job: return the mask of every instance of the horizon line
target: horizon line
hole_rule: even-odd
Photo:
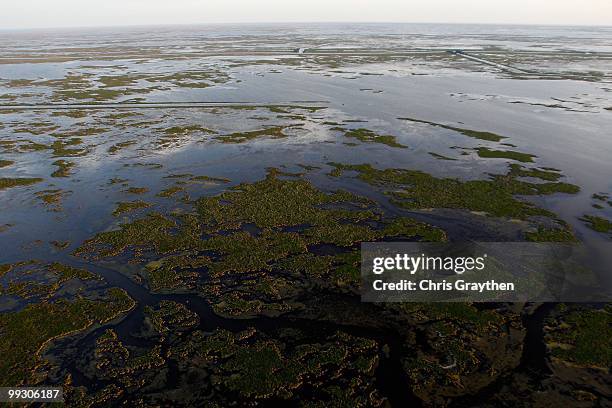
[[[300,24],[304,25],[325,24],[401,24],[428,25],[428,24],[445,25],[470,25],[477,26],[481,25],[494,26],[527,26],[531,27],[535,26],[550,27],[575,27],[612,28],[612,25],[599,24],[555,23],[529,23],[507,22],[454,22],[432,21],[370,21],[364,20],[312,21],[289,20],[285,21],[263,21],[259,22],[249,21],[223,22],[205,22],[183,23],[149,23],[102,25],[77,25],[55,26],[23,27],[16,27],[0,28],[0,32],[15,31],[59,30],[98,29],[126,28],[149,27],[176,27],[216,25],[281,25]]]

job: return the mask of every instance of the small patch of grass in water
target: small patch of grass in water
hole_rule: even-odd
[[[57,177],[55,178],[63,177],[67,177],[70,175],[70,171],[75,165],[75,163],[66,161],[64,160],[58,160],[52,163],[59,168],[56,171],[51,174],[51,177]]]
[[[339,130],[344,132],[344,136],[350,138],[354,138],[364,143],[377,143],[386,145],[391,147],[402,148],[406,148],[408,147],[397,142],[397,137],[390,135],[380,135],[371,130],[363,128],[356,129],[346,130],[342,128],[337,128],[334,130]]]
[[[21,186],[26,186],[41,182],[44,179],[40,178],[0,178],[0,190],[3,190],[9,188]]]
[[[612,221],[606,219],[598,216],[585,215],[580,219],[583,221],[593,230],[602,233],[607,233],[612,232]]]
[[[138,209],[149,208],[152,204],[139,200],[136,201],[128,202],[119,202],[116,208],[113,212],[112,215],[116,217],[120,215],[125,213],[134,211]]]
[[[237,132],[226,135],[215,136],[215,138],[223,143],[227,143],[236,144],[243,143],[255,139],[263,137],[268,137],[274,139],[278,139],[287,137],[284,131],[288,126],[276,126],[269,128],[244,132]]]
[[[501,150],[494,150],[484,147],[480,147],[476,149],[479,157],[486,158],[500,158],[514,160],[522,162],[533,162],[533,158],[538,157],[531,154],[513,151]]]
[[[131,187],[123,191],[130,194],[140,195],[145,194],[149,192],[149,189],[144,187]]]

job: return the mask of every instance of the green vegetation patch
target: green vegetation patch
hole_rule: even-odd
[[[180,238],[171,236],[170,231],[178,226],[176,222],[158,213],[151,213],[144,218],[130,223],[122,224],[118,230],[104,232],[99,234],[93,239],[86,241],[84,245],[77,249],[76,254],[82,255],[95,249],[98,249],[100,256],[106,257],[116,255],[122,252],[129,246],[151,246],[157,249],[162,253],[173,249],[179,245]],[[101,248],[95,248],[99,244]]]
[[[235,334],[225,330],[217,330],[208,336],[199,331],[191,334],[186,343],[174,348],[172,353],[184,361],[196,361],[202,366],[212,371],[212,384],[220,388],[220,395],[227,397],[234,395],[239,399],[257,401],[268,399],[297,402],[302,392],[311,384],[329,383],[330,379],[343,391],[333,391],[328,387],[316,387],[310,389],[315,400],[323,401],[329,399],[331,395],[341,395],[342,402],[350,406],[380,406],[382,401],[373,388],[372,374],[378,363],[378,344],[373,340],[353,336],[340,332],[322,338],[320,342],[300,342],[290,349],[285,348],[282,342],[267,338],[252,329]]]
[[[510,175],[514,177],[527,177],[538,178],[547,181],[551,181],[551,182],[559,180],[563,176],[558,170],[536,169],[528,169],[514,163],[510,165]]]
[[[154,89],[146,88],[120,88],[122,89],[112,88],[96,87],[92,88],[56,89],[53,96],[54,100],[60,101],[75,100],[92,100],[98,102],[112,100],[122,96],[127,96],[137,94],[145,94],[150,92]],[[85,84],[87,87],[89,84]]]
[[[140,195],[145,194],[149,192],[149,189],[144,187],[131,187],[127,189],[126,188],[125,192],[131,194]]]
[[[87,117],[89,113],[83,110],[67,109],[60,111],[54,112],[50,115],[54,117],[63,116],[73,118],[75,119]]]
[[[75,163],[64,160],[58,160],[52,163],[59,168],[50,175],[53,177],[67,177],[71,174],[71,170],[75,165]]]
[[[574,242],[578,240],[576,238],[568,225],[564,224],[565,228],[547,228],[539,225],[536,231],[529,231],[525,233],[525,236],[528,241],[537,242]]]
[[[121,150],[133,145],[137,143],[136,141],[127,141],[123,142],[120,142],[115,144],[108,149],[109,154],[114,154],[120,151]]]
[[[137,83],[143,76],[135,75],[119,75],[115,76],[100,76],[97,80],[102,83],[106,87],[126,87],[131,86]]]
[[[387,232],[369,227],[366,222],[381,221],[381,214],[373,209],[373,202],[344,191],[338,191],[334,193],[326,193],[317,189],[309,182],[300,178],[296,179],[279,179],[276,170],[271,170],[265,180],[250,184],[241,184],[218,196],[200,198],[195,205],[201,218],[206,221],[206,231],[213,232],[240,228],[244,224],[253,224],[263,230],[271,230],[288,227],[303,226],[303,236],[308,244],[327,243],[350,247],[352,243],[384,236]]]
[[[387,306],[398,311],[408,318],[409,324],[418,328],[422,340],[427,342],[426,346],[417,346],[412,349],[410,354],[401,359],[407,379],[416,395],[425,400],[433,400],[431,395],[456,395],[471,388],[471,379],[477,379],[484,374],[489,382],[494,372],[503,372],[506,367],[516,365],[520,360],[520,342],[514,339],[508,333],[508,326],[513,327],[518,316],[510,313],[493,310],[480,310],[472,304],[464,303],[406,303]],[[476,389],[480,389],[483,383],[479,383]],[[486,367],[486,374],[481,370]]]
[[[26,186],[38,183],[44,180],[41,178],[0,178],[0,190],[3,190],[9,188],[21,186]]]
[[[255,237],[246,232],[242,231],[226,236],[215,236],[204,243],[205,248],[214,250],[221,254],[222,258],[211,265],[209,273],[212,278],[220,277],[230,272],[245,273],[271,269],[270,264],[293,254],[306,252],[306,242],[296,233],[286,233],[268,230],[264,230],[260,236]]]
[[[608,199],[608,195],[607,194],[599,193],[601,194],[595,193],[592,196],[592,197],[594,200],[605,201]]]
[[[53,340],[85,330],[97,324],[102,324],[116,318],[132,308],[134,303],[123,289],[114,288],[107,290],[103,298],[92,300],[81,297],[71,301],[62,299],[52,302],[30,304],[20,311],[0,314],[0,357],[0,386],[18,386],[30,383],[31,373],[40,362],[41,354],[49,343]]]
[[[226,83],[229,79],[227,74],[221,71],[209,70],[211,71],[191,70],[188,71],[177,72],[146,77],[146,80],[153,83],[172,84],[176,86],[190,88],[206,88],[212,86],[216,83]]]
[[[604,233],[608,233],[612,232],[612,221],[606,219],[598,216],[585,215],[580,219],[583,221],[592,229],[598,232]]]
[[[5,264],[0,266],[0,276],[4,276],[10,272],[10,274],[4,286],[0,285],[0,294],[17,296],[23,299],[30,299],[34,298],[43,299],[47,299],[56,294],[56,293],[64,283],[72,279],[78,279],[82,281],[97,279],[97,276],[86,270],[72,267],[62,264],[56,262],[48,264],[43,264],[37,261],[28,261],[12,264]]]
[[[437,178],[421,171],[394,169],[378,170],[368,164],[356,165],[350,165],[331,163],[334,168],[332,176],[340,176],[343,171],[357,171],[360,179],[370,184],[387,188],[387,194],[391,196],[393,203],[401,207],[411,209],[448,208],[485,212],[493,216],[525,219],[533,215],[554,216],[550,212],[536,207],[530,203],[516,199],[514,195],[535,195],[559,193],[575,193],[579,191],[579,187],[564,183],[530,183],[517,180],[515,175],[511,173],[504,175],[492,175],[490,180],[475,180],[463,182],[457,179],[447,178]]]
[[[103,133],[108,132],[109,129],[90,126],[84,127],[77,127],[76,129],[62,132],[56,132],[52,134],[54,137],[63,139],[68,138],[79,138],[98,135]]]
[[[118,255],[131,248],[135,257],[152,250],[159,255],[168,255],[160,260],[147,263],[146,274],[150,287],[156,291],[181,287],[193,288],[205,267],[210,279],[207,290],[218,284],[217,279],[242,276],[241,285],[246,285],[246,278],[270,273],[282,264],[282,273],[303,275],[305,281],[313,277],[301,274],[301,263],[318,263],[300,255],[309,254],[309,246],[324,244],[348,248],[362,241],[394,236],[408,239],[438,241],[447,239],[444,232],[429,225],[405,218],[385,219],[373,202],[344,191],[323,192],[302,178],[270,169],[266,179],[253,183],[244,183],[216,196],[199,198],[195,203],[194,212],[166,216],[154,213],[133,222],[121,225],[119,229],[99,234],[76,251],[80,255],[91,254],[103,257]],[[333,267],[325,272],[334,276],[328,282],[341,282],[353,285],[358,281],[353,261],[339,257],[324,261]],[[244,298],[221,296],[229,286],[229,278],[211,296],[214,303],[223,303],[226,310],[232,309],[236,314],[240,305],[251,310],[255,307],[253,291],[247,290]],[[268,310],[276,306],[260,306],[256,310]],[[202,251],[210,254],[210,258],[199,256]],[[273,292],[257,291],[264,296]]]
[[[108,115],[104,118],[112,120],[117,120],[124,119],[136,116],[140,116],[143,114],[136,112],[119,112],[121,113],[116,113]]]
[[[62,241],[54,240],[49,242],[54,247],[59,250],[63,250],[69,247],[70,245],[70,241]]]
[[[212,133],[212,134],[216,133],[215,131],[208,129],[198,125],[192,125],[190,126],[177,126],[165,129],[164,128],[164,133],[170,136],[187,135],[198,132],[203,133]]]
[[[27,152],[51,150],[54,157],[70,157],[83,156],[87,154],[87,150],[80,148],[71,148],[71,146],[76,146],[82,144],[82,138],[70,138],[72,139],[58,140],[48,145],[27,140],[20,142],[18,147],[19,151]],[[15,141],[6,141],[3,145],[7,148],[15,149],[17,142]]]
[[[204,175],[199,175],[201,176],[196,176],[190,177],[190,181],[199,182],[207,182],[216,184],[223,183],[223,184],[232,182],[231,181],[230,179],[224,178],[213,177]]]
[[[50,206],[53,211],[61,211],[62,209],[61,203],[64,197],[65,197],[71,193],[69,192],[58,189],[53,189],[51,190],[45,190],[37,192],[36,195],[46,206]]]
[[[0,160],[0,168],[11,166],[13,163],[14,165],[14,161],[8,160]]]
[[[598,310],[576,310],[560,316],[554,322],[549,322],[546,337],[547,345],[551,349],[552,355],[563,360],[586,366],[593,366],[608,369],[612,364],[612,315],[609,308]]]
[[[592,199],[606,203],[611,207],[612,207],[612,200],[610,200],[609,194],[603,193],[595,193],[592,195]],[[596,203],[597,204],[593,204],[593,207],[600,209],[604,208],[602,204]]]
[[[25,143],[20,145],[19,147],[20,151],[24,151],[28,152],[33,151],[39,151],[48,150],[49,146],[31,141],[27,140],[29,141],[24,141]],[[6,141],[6,146],[8,147],[13,145],[17,142],[13,141]],[[9,145],[10,142],[12,145]]]
[[[53,156],[60,157],[66,157],[83,156],[88,152],[84,149],[80,149],[68,148],[71,146],[80,145],[83,141],[79,138],[73,138],[66,141],[58,140],[52,143],[49,147],[52,151]]]
[[[362,210],[369,205],[368,201],[345,192],[338,192],[334,194],[328,194],[317,189],[310,183],[302,179],[287,180],[278,178],[277,170],[271,170],[265,180],[250,184],[240,184],[227,192],[215,197],[205,197],[198,200],[196,204],[196,208],[202,219],[207,221],[207,230],[216,231],[231,229],[238,229],[242,224],[251,223],[260,228],[277,228],[300,225],[317,226],[324,226],[330,223],[335,224],[344,217],[348,221],[357,221],[370,218],[374,216],[371,212]],[[349,203],[354,200],[358,207],[358,211],[350,211],[338,209],[324,209],[320,206],[345,203]]]
[[[194,289],[201,274],[196,270],[211,264],[211,259],[205,256],[200,256],[189,254],[187,255],[174,255],[166,257],[156,261],[149,262],[145,267],[145,271],[149,287],[152,291],[157,292],[172,289]]]
[[[122,202],[118,203],[117,208],[112,212],[113,216],[118,216],[125,213],[134,211],[140,209],[147,208],[151,207],[151,204],[140,200],[135,201],[127,202]]]
[[[199,324],[199,318],[197,314],[190,310],[184,304],[163,299],[155,309],[148,306],[145,307],[145,313],[149,318],[154,329],[161,334],[170,334],[179,331],[185,331],[191,329]]]
[[[408,147],[397,142],[397,137],[390,135],[380,135],[371,130],[362,128],[356,129],[346,130],[342,128],[336,128],[334,129],[344,131],[344,136],[350,138],[354,138],[364,143],[375,143],[384,144],[391,147],[404,148]]]
[[[180,192],[186,190],[182,187],[178,186],[172,186],[174,187],[169,187],[169,188],[162,191],[157,194],[158,197],[167,198],[171,197]]]
[[[160,344],[147,349],[143,352],[126,347],[113,329],[107,329],[101,336],[97,338],[94,352],[96,364],[96,373],[97,377],[113,383],[110,387],[110,392],[103,396],[103,401],[119,398],[123,395],[123,390],[139,387],[145,382],[149,383],[165,363]]]
[[[500,158],[514,160],[522,162],[533,162],[533,159],[537,156],[530,154],[513,151],[503,150],[494,150],[484,147],[480,147],[476,149],[479,157],[486,158]]]
[[[280,139],[288,136],[283,132],[289,127],[287,126],[275,126],[264,129],[242,132],[237,132],[225,135],[220,135],[215,137],[215,139],[220,141],[223,143],[227,143],[236,144],[248,142],[248,141],[264,137],[274,139]]]
[[[34,135],[41,135],[45,134],[50,133],[60,128],[60,127],[50,122],[29,122],[23,127],[17,127],[12,129],[13,133],[28,133]]]

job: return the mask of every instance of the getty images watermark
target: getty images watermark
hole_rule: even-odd
[[[488,302],[608,302],[612,300],[612,243],[598,242],[587,244],[544,243],[363,243],[361,271],[362,277],[362,302],[438,302],[461,301]]]

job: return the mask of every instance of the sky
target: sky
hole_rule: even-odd
[[[566,25],[612,25],[612,0],[0,0],[0,29],[28,28],[108,26],[162,24],[247,23],[267,22],[416,22],[471,23],[543,24]]]

